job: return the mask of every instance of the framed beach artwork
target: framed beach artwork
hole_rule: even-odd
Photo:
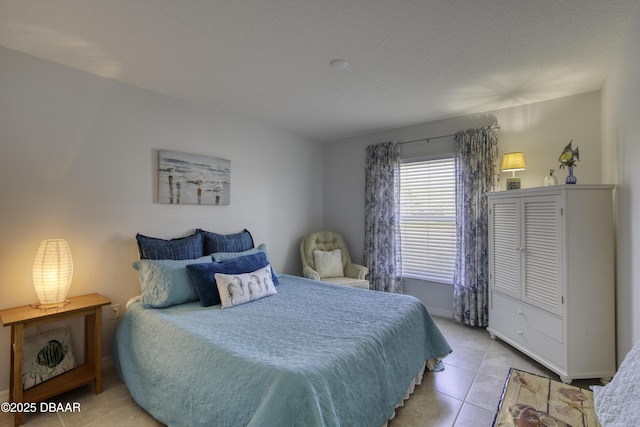
[[[36,385],[54,377],[64,373],[76,367],[72,346],[70,331],[69,327],[60,328],[25,340],[23,350],[23,367],[22,382],[23,390],[26,390]]]
[[[158,184],[159,196],[159,204],[204,205],[230,205],[230,160],[165,150],[159,150]]]

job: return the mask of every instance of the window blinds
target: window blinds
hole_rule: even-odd
[[[455,162],[453,158],[438,159],[403,162],[400,167],[400,214],[402,265],[402,276],[406,277],[451,284],[453,279],[456,245],[455,212]]]

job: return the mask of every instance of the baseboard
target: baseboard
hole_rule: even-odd
[[[427,306],[426,308],[431,315],[445,318],[452,319],[453,317],[453,311],[440,308],[433,307],[429,307]]]
[[[103,370],[111,368],[114,366],[113,357],[111,355],[103,357],[102,362],[102,368]],[[5,390],[0,391],[0,403],[5,402],[9,402],[9,395],[10,397],[9,389],[5,389]]]
[[[113,357],[110,355],[108,356],[103,357],[102,362],[102,367],[103,371],[105,369],[111,368],[114,366]]]

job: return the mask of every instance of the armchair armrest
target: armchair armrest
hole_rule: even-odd
[[[320,280],[320,276],[319,275],[315,270],[308,266],[304,266],[303,269],[303,276],[306,278],[319,281]]]
[[[365,280],[367,275],[369,271],[367,267],[360,265],[352,263],[347,263],[344,268],[345,276],[348,277],[363,280]]]

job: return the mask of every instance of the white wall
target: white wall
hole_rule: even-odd
[[[392,140],[405,141],[451,134],[461,130],[490,125],[497,121],[500,127],[499,136],[499,149],[501,154],[512,151],[524,151],[528,170],[517,173],[521,178],[523,188],[542,186],[549,169],[555,169],[560,181],[566,177],[566,170],[559,171],[557,159],[564,146],[571,140],[580,148],[580,162],[574,172],[580,184],[601,183],[600,108],[600,95],[598,91],[585,94],[516,107],[492,111],[478,115],[431,122],[324,143],[324,228],[339,231],[345,238],[355,260],[361,263],[364,244],[364,167],[366,146]],[[453,291],[451,286],[405,279],[405,293],[416,296],[435,314],[446,316],[451,313]],[[418,157],[426,155],[453,152],[453,138],[443,138],[427,143],[406,144],[402,146],[402,157]],[[504,178],[501,185],[504,189]]]
[[[60,236],[68,240],[74,259],[74,276],[70,296],[98,292],[123,306],[129,298],[139,292],[137,277],[130,264],[137,259],[136,232],[166,238],[190,234],[195,227],[222,233],[238,232],[247,227],[257,243],[266,243],[273,266],[280,272],[300,274],[298,243],[303,235],[320,228],[322,223],[322,146],[243,118],[212,111],[157,94],[118,83],[0,48],[0,291],[0,309],[37,302],[31,279],[31,267],[40,239]],[[231,160],[231,204],[227,206],[181,206],[156,204],[157,149],[167,149],[223,158]],[[9,387],[10,328],[0,328],[0,392]],[[111,355],[111,335],[116,322],[108,320],[104,315],[103,355]],[[82,345],[81,330],[74,335],[74,346]]]
[[[606,180],[617,184],[615,205],[617,220],[617,326],[618,360],[621,361],[634,344],[640,341],[640,228],[638,221],[640,214],[640,140],[640,53],[636,42],[640,39],[640,8],[637,8],[633,16],[625,39],[620,48],[613,66],[602,89],[602,175]]]

